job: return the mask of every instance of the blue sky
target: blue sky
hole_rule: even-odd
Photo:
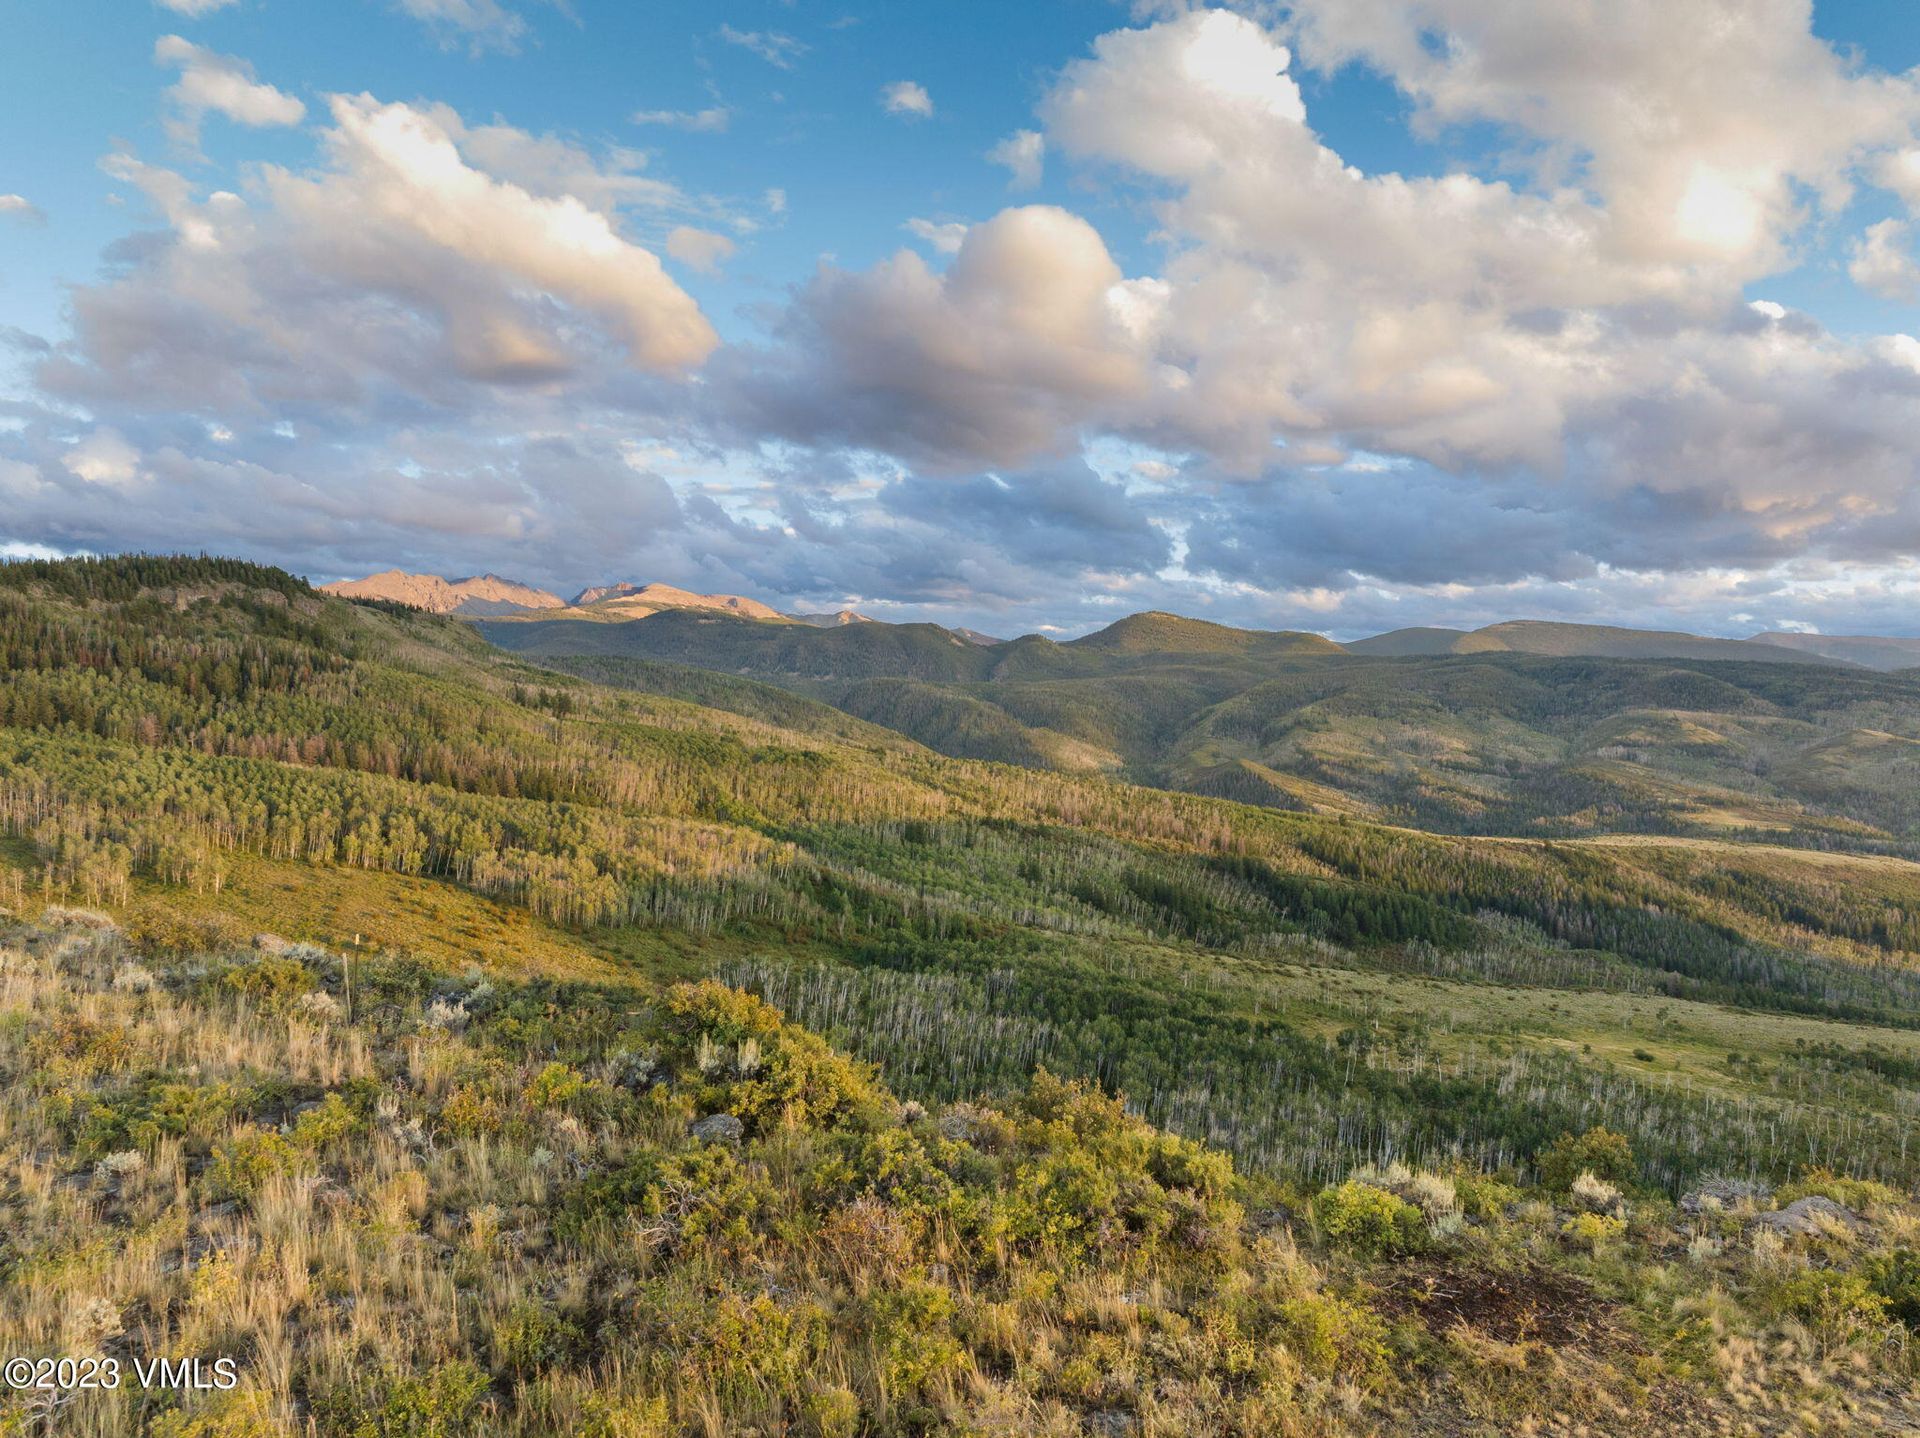
[[[996,630],[1082,630],[1140,607],[1336,633],[1536,615],[1740,633],[1773,626],[1914,633],[1920,466],[1920,26],[1905,0],[1569,1],[1545,18],[1493,0],[1315,0],[1221,11],[1181,4],[602,4],[587,0],[163,0],[104,24],[82,7],[24,0],[0,64],[0,539],[8,553],[199,547],[263,557],[323,580],[385,567],[500,572],[565,589],[628,577]]]

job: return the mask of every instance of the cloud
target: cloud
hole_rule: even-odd
[[[1015,132],[988,151],[986,159],[1009,170],[1009,185],[1014,188],[1032,188],[1038,185],[1042,177],[1045,149],[1044,137],[1037,131],[1023,129]]]
[[[476,406],[501,387],[538,385],[620,364],[647,373],[674,373],[703,361],[718,340],[694,301],[665,274],[656,255],[625,238],[606,206],[624,192],[625,171],[593,168],[570,149],[545,185],[566,174],[589,194],[540,193],[495,171],[552,152],[534,137],[489,126],[469,133],[451,114],[357,96],[331,96],[322,165],[304,172],[261,166],[245,196],[223,190],[202,197],[180,175],[119,155],[108,168],[144,192],[167,226],[132,249],[117,272],[73,292],[73,338],[40,364],[40,383],[51,392],[83,402],[177,408],[244,421],[301,406],[331,427],[397,408]]]
[[[720,266],[736,252],[736,244],[724,235],[684,225],[669,231],[666,242],[667,253],[676,260],[704,274],[717,274]]]
[[[1885,563],[1914,545],[1916,448],[1907,420],[1920,348],[1837,338],[1783,305],[1747,305],[1742,291],[1777,267],[1808,207],[1834,203],[1896,149],[1913,102],[1910,82],[1854,73],[1778,6],[1761,17],[1787,31],[1743,40],[1763,90],[1805,67],[1816,112],[1789,122],[1741,100],[1720,136],[1687,89],[1686,73],[1712,57],[1712,27],[1680,26],[1685,63],[1664,52],[1654,9],[1630,5],[1602,68],[1641,100],[1650,127],[1636,139],[1607,94],[1522,104],[1525,87],[1577,69],[1598,11],[1550,33],[1546,57],[1469,6],[1492,71],[1426,70],[1432,36],[1404,54],[1372,39],[1434,115],[1534,126],[1536,173],[1571,165],[1582,183],[1363,173],[1315,134],[1282,37],[1232,12],[1202,11],[1097,39],[1090,57],[1067,65],[1041,104],[1048,148],[1143,191],[1169,249],[1160,273],[1124,278],[1091,225],[1050,206],[1012,210],[962,234],[925,220],[906,227],[934,247],[958,244],[944,274],[906,251],[862,273],[823,267],[782,318],[775,345],[721,355],[712,376],[731,433],[889,453],[932,473],[1032,464],[1106,433],[1197,460],[1166,481],[1165,524],[1219,515],[1191,552],[1195,572],[1251,585],[1258,555],[1281,556],[1323,594],[1371,581],[1437,584],[1448,564],[1479,583],[1563,582],[1588,572],[1775,565],[1810,553]],[[1230,538],[1264,535],[1263,509],[1299,518],[1300,547]],[[1340,466],[1357,452],[1399,458],[1364,481]],[[1672,125],[1692,136],[1683,172],[1668,165]]]
[[[710,133],[726,132],[730,122],[731,112],[726,106],[712,106],[696,111],[652,110],[635,112],[630,118],[633,124],[664,126],[691,132]]]
[[[306,114],[302,101],[254,78],[252,67],[243,61],[199,47],[178,36],[168,34],[155,43],[154,60],[159,64],[178,67],[181,75],[166,93],[174,113],[167,126],[172,137],[190,148],[197,145],[202,117],[214,112],[248,127],[296,126]]]
[[[422,22],[450,49],[464,43],[475,55],[490,50],[510,53],[516,51],[529,29],[524,17],[494,0],[395,0],[398,10]]]
[[[1915,260],[1910,226],[1900,221],[1889,219],[1870,225],[1853,247],[1848,272],[1850,278],[1858,285],[1884,298],[1911,303],[1920,293],[1920,264]]]
[[[0,218],[11,218],[30,224],[43,224],[46,218],[44,212],[38,207],[19,194],[5,193],[0,195]]]
[[[1290,26],[1308,62],[1327,69],[1355,59],[1377,68],[1414,99],[1422,121],[1433,127],[1487,121],[1508,126],[1533,145],[1533,168],[1546,182],[1579,181],[1594,191],[1608,212],[1608,247],[1633,258],[1717,259],[1747,265],[1778,263],[1782,236],[1798,222],[1801,186],[1827,209],[1843,205],[1852,188],[1848,171],[1874,151],[1908,141],[1918,111],[1912,78],[1871,74],[1811,32],[1807,0],[1703,0],[1677,8],[1654,0],[1570,0],[1542,14],[1478,0],[1303,0],[1291,8]]]
[[[822,267],[785,316],[772,350],[730,352],[721,358],[719,381],[738,408],[731,423],[760,426],[796,441],[881,448],[945,470],[977,463],[1014,463],[1065,449],[1082,414],[1144,391],[1147,375],[1136,329],[1143,296],[1125,280],[1093,226],[1060,208],[1033,206],[1008,210],[969,229],[948,270],[937,274],[914,252],[903,250],[865,273]]]
[[[922,218],[912,218],[905,222],[904,228],[941,254],[955,254],[960,250],[969,228],[966,224],[958,222],[937,222]]]
[[[1912,282],[1911,215],[1851,233],[1853,192],[1872,185],[1920,208],[1914,78],[1876,73],[1814,38],[1798,2],[1573,0],[1549,13],[1479,0],[1301,0],[1284,26],[1175,5],[1156,23],[1103,35],[1046,88],[1034,123],[988,152],[1018,187],[1050,172],[1107,213],[1141,213],[1146,239],[1122,251],[1069,209],[1024,204],[970,226],[944,217],[907,220],[915,244],[862,269],[831,261],[745,318],[759,334],[725,346],[658,256],[696,268],[721,265],[734,243],[721,202],[689,194],[639,153],[462,117],[446,106],[330,96],[308,164],[249,166],[224,189],[120,153],[105,168],[145,197],[160,224],[115,243],[100,276],[71,290],[72,332],[54,346],[19,344],[40,398],[0,401],[0,540],[75,549],[228,547],[329,575],[386,567],[497,568],[556,583],[612,572],[1017,633],[1045,621],[1083,629],[1133,608],[1172,608],[1241,623],[1358,632],[1439,620],[1476,624],[1520,614],[1710,628],[1810,623],[1830,633],[1911,624],[1920,540],[1920,338],[1838,335],[1769,295],[1768,280],[1809,253],[1848,259],[1856,282],[1886,290]],[[1403,91],[1424,136],[1459,130],[1449,174],[1367,172],[1322,135],[1301,67],[1368,66]],[[723,32],[722,39],[790,67],[805,47],[779,32]],[[707,129],[706,111],[646,111],[635,123]],[[785,212],[783,190],[751,206],[756,223]],[[189,46],[175,64],[239,64]]]
[[[140,452],[113,428],[103,426],[76,443],[59,461],[66,470],[87,484],[115,489],[126,489],[142,479]]]
[[[800,56],[806,53],[808,46],[791,35],[777,31],[741,31],[724,23],[717,33],[724,42],[750,51],[777,68],[791,69]]]
[[[190,18],[200,18],[235,4],[239,0],[155,0],[164,8],[174,13]]]
[[[916,82],[903,80],[890,83],[883,87],[880,94],[883,109],[889,114],[920,118],[931,117],[934,112],[934,105],[926,89]]]

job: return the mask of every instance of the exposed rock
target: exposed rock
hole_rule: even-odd
[[[1681,1197],[1678,1207],[1685,1214],[1695,1216],[1708,1211],[1731,1208],[1742,1202],[1761,1203],[1771,1198],[1772,1189],[1764,1183],[1729,1177],[1713,1177],[1702,1181],[1699,1186]]]
[[[563,601],[554,594],[490,574],[450,580],[434,575],[391,570],[361,579],[320,585],[320,591],[342,597],[386,600],[435,613],[466,613],[493,615],[563,607]]]
[[[1294,1222],[1294,1215],[1290,1209],[1283,1205],[1276,1205],[1250,1211],[1247,1216],[1248,1228],[1257,1233],[1267,1233],[1288,1227]]]
[[[1782,1234],[1795,1235],[1810,1235],[1818,1232],[1824,1223],[1836,1224],[1851,1230],[1860,1228],[1864,1221],[1849,1208],[1821,1195],[1810,1195],[1794,1201],[1781,1209],[1758,1215],[1753,1226]]]
[[[693,1124],[689,1135],[698,1142],[738,1144],[744,1135],[744,1126],[741,1120],[732,1114],[722,1112],[710,1115]]]
[[[661,583],[638,585],[623,582],[585,589],[567,608],[568,614],[543,616],[547,618],[575,618],[574,611],[591,611],[578,617],[638,619],[668,609],[716,610],[743,617],[774,620],[786,617],[766,604],[743,596],[720,594],[700,594]]]

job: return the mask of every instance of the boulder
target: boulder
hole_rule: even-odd
[[[690,1134],[697,1142],[737,1144],[741,1141],[744,1133],[744,1126],[741,1120],[732,1114],[721,1112],[702,1118],[691,1126]]]
[[[1819,1231],[1823,1224],[1830,1223],[1852,1230],[1860,1228],[1864,1221],[1851,1210],[1833,1200],[1820,1195],[1809,1195],[1793,1202],[1780,1209],[1758,1215],[1754,1220],[1754,1226],[1784,1235],[1810,1235]]]
[[[1715,1209],[1728,1209],[1744,1201],[1760,1203],[1771,1197],[1772,1189],[1765,1184],[1738,1178],[1714,1177],[1703,1180],[1698,1187],[1680,1198],[1678,1205],[1681,1212],[1693,1216]]]

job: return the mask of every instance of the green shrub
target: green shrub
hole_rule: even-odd
[[[1874,1290],[1888,1301],[1888,1314],[1911,1329],[1920,1329],[1920,1251],[1904,1246],[1877,1256],[1869,1265],[1867,1270]]]
[[[951,1296],[943,1289],[924,1282],[911,1281],[899,1289],[877,1293],[867,1301],[873,1341],[888,1392],[897,1397],[917,1390],[938,1376],[963,1366],[964,1353],[950,1329],[954,1308]]]
[[[154,1420],[150,1438],[281,1438],[286,1432],[286,1426],[276,1412],[270,1395],[258,1390],[246,1390],[223,1395],[204,1405],[163,1414]]]
[[[1326,1189],[1312,1201],[1313,1216],[1321,1233],[1333,1246],[1368,1257],[1377,1258],[1418,1251],[1426,1242],[1426,1226],[1419,1208],[1384,1190],[1351,1179],[1337,1187]]]
[[[298,998],[315,987],[314,975],[299,961],[289,957],[263,955],[230,969],[221,977],[221,986],[243,995],[274,1012],[284,1011]]]
[[[528,1082],[523,1092],[523,1100],[530,1108],[561,1110],[589,1089],[589,1081],[570,1065],[555,1062],[548,1064]]]
[[[669,1062],[700,1089],[701,1107],[733,1113],[753,1131],[776,1125],[823,1127],[859,1115],[876,1115],[891,1106],[871,1067],[839,1053],[816,1034],[786,1023],[778,1010],[756,997],[711,980],[675,986],[668,994],[664,1023]]]
[[[522,1299],[494,1321],[492,1328],[492,1350],[496,1367],[520,1378],[566,1360],[583,1337],[578,1326],[560,1316],[551,1305],[532,1299]]]
[[[1781,1282],[1774,1295],[1776,1309],[1805,1320],[1825,1341],[1842,1344],[1885,1321],[1890,1300],[1875,1289],[1866,1274],[1851,1270],[1813,1268],[1801,1272]]]
[[[344,1438],[465,1438],[487,1431],[480,1424],[481,1407],[490,1385],[487,1377],[478,1367],[464,1359],[433,1366],[424,1372],[391,1370],[363,1383],[325,1393],[314,1405],[320,1433]]]
[[[1582,1212],[1569,1217],[1561,1227],[1561,1235],[1571,1243],[1596,1255],[1625,1235],[1628,1226],[1623,1219],[1596,1212]]]
[[[816,1388],[805,1396],[802,1405],[807,1421],[806,1432],[813,1438],[853,1438],[859,1430],[861,1406],[856,1394],[841,1385]]]
[[[1548,1148],[1534,1155],[1542,1185],[1554,1191],[1566,1191],[1583,1171],[1616,1184],[1630,1183],[1638,1176],[1629,1138],[1602,1127],[1595,1127],[1578,1136],[1565,1132]]]
[[[1322,1378],[1341,1377],[1361,1382],[1383,1369],[1388,1355],[1385,1322],[1373,1311],[1356,1302],[1321,1292],[1292,1297],[1282,1304],[1279,1315],[1287,1346],[1310,1372]]]
[[[292,1140],[296,1147],[310,1152],[322,1149],[361,1130],[363,1123],[339,1093],[329,1092],[318,1106],[301,1114],[294,1122]]]
[[[299,1156],[295,1146],[278,1133],[250,1128],[218,1147],[206,1172],[205,1181],[211,1195],[222,1198],[249,1198],[272,1176],[291,1168]]]

